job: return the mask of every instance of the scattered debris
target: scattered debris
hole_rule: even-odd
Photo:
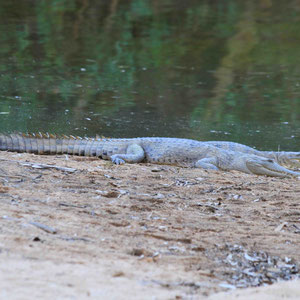
[[[199,202],[194,205],[191,206],[198,207],[202,207],[206,209],[204,211],[208,212],[215,213],[216,210],[219,210],[219,207],[216,207],[221,205],[221,203],[220,202],[216,203],[211,203],[213,204],[207,203],[201,203]]]
[[[290,280],[300,278],[300,272],[297,263],[292,259],[287,257],[281,258],[277,256],[272,256],[266,252],[262,251],[248,251],[241,246],[237,245],[227,245],[224,247],[219,249],[219,251],[227,256],[219,261],[228,265],[223,272],[223,275],[228,284],[239,288],[250,287],[254,287],[271,284],[276,282],[279,280]]]
[[[284,222],[282,223],[276,227],[274,231],[277,232],[279,232],[283,230],[283,228],[287,226],[288,224],[288,222]]]
[[[118,197],[120,193],[116,191],[108,191],[96,190],[95,192],[103,196],[103,197],[112,198],[116,198]]]
[[[300,232],[300,227],[294,224],[293,224],[290,226],[294,229],[294,233],[295,233],[299,234]]]
[[[4,186],[0,185],[0,193],[7,193],[9,191],[9,187]]]
[[[219,286],[223,288],[235,290],[233,289],[236,289],[236,286],[226,283],[220,283]]]
[[[158,280],[143,280],[142,279],[141,284],[146,285],[155,284],[165,288],[186,287],[193,288],[191,289],[196,290],[197,290],[201,288],[206,288],[210,286],[212,284],[205,282],[192,282],[186,281],[170,282]]]
[[[136,248],[132,249],[129,253],[131,255],[141,257],[152,257],[154,256],[152,252],[148,250],[140,248]]]
[[[176,186],[188,186],[195,185],[199,183],[199,180],[198,182],[196,181],[191,181],[187,180],[184,178],[180,178],[176,180],[175,183]]]
[[[152,238],[168,241],[172,241],[179,242],[187,244],[191,244],[192,243],[192,239],[188,238],[174,238],[166,236],[164,236],[156,234],[151,234],[145,233],[144,236],[154,237]]]
[[[129,222],[125,220],[118,222],[110,222],[110,224],[116,227],[125,227],[130,226],[130,222]]]

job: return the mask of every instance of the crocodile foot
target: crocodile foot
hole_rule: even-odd
[[[121,164],[125,164],[125,162],[122,158],[121,159],[117,153],[116,155],[112,155],[111,157],[111,161],[115,164],[119,165]]]

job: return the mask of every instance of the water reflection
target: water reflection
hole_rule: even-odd
[[[108,136],[173,136],[203,139],[232,140],[265,149],[280,149],[300,150],[300,120],[300,83],[299,58],[300,0],[287,3],[278,0],[244,1],[201,1],[197,0],[179,1],[134,0],[130,1],[91,1],[83,0],[75,2],[70,0],[29,2],[24,0],[0,2],[0,131],[47,131],[70,134],[92,135],[99,133]]]

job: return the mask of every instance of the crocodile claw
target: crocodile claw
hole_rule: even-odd
[[[114,164],[121,165],[119,164],[124,164],[125,162],[124,160],[118,157],[118,155],[113,155],[111,156],[111,160]]]

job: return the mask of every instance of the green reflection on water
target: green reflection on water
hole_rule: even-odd
[[[0,114],[0,131],[47,131],[93,135],[97,133],[113,136],[133,136],[150,135],[187,137],[191,138],[233,140],[266,149],[277,148],[296,150],[300,145],[300,72],[299,68],[300,38],[300,1],[284,2],[277,0],[243,1],[203,1],[195,0],[181,1],[129,0],[96,1],[80,0],[34,1],[14,0],[0,3]]]

